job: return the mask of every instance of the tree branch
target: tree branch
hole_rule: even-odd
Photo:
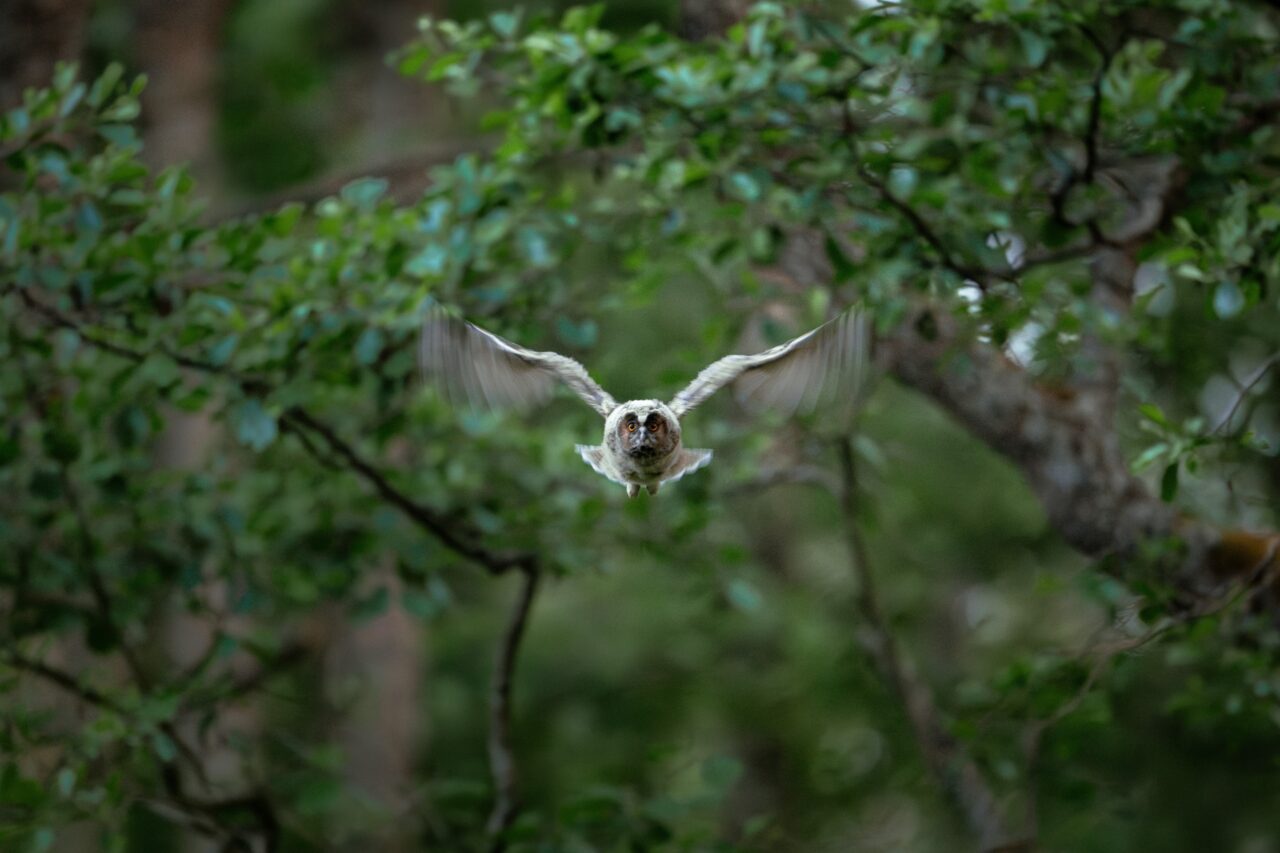
[[[393,485],[383,473],[362,457],[328,425],[302,407],[294,406],[280,418],[281,429],[295,435],[309,455],[328,468],[333,468],[333,460],[319,452],[309,436],[318,436],[333,454],[344,460],[348,468],[370,484],[379,495],[456,553],[480,565],[492,574],[500,574],[514,568],[532,567],[537,561],[529,552],[496,552],[480,544],[481,537],[473,531],[457,532],[457,524],[435,509],[414,500]],[[84,324],[35,298],[26,289],[16,288],[19,298],[31,311],[52,325],[75,332],[80,339],[94,348],[134,362],[143,362],[149,353],[107,340],[85,328]],[[272,387],[264,380],[198,359],[163,350],[164,354],[181,366],[233,380],[243,392],[257,395],[270,393]]]
[[[532,569],[536,561],[532,554],[525,552],[497,553],[480,544],[477,537],[459,535],[451,528],[451,522],[435,510],[414,500],[391,484],[382,472],[362,457],[331,428],[300,407],[294,406],[281,417],[281,426],[290,432],[309,431],[318,436],[334,454],[346,462],[347,467],[369,483],[382,498],[398,508],[419,525],[430,532],[451,550],[479,564],[495,575],[515,568]]]
[[[840,501],[852,568],[858,583],[857,607],[869,634],[866,645],[875,664],[904,707],[916,741],[932,774],[960,809],[984,851],[1019,851],[1032,849],[1034,840],[1011,830],[1003,809],[978,766],[946,729],[931,690],[920,679],[900,648],[880,605],[866,545],[857,518],[857,481],[852,442],[846,437],[837,442],[840,467]]]
[[[123,707],[105,694],[81,682],[72,674],[35,659],[29,658],[13,649],[5,653],[4,661],[14,668],[37,676],[71,694],[88,704],[108,710],[123,716],[128,715]]]
[[[487,822],[487,830],[492,840],[490,851],[496,853],[506,848],[503,834],[514,821],[518,808],[518,778],[511,737],[511,704],[512,684],[517,657],[539,582],[540,572],[536,567],[522,567],[521,586],[495,657],[490,693],[488,750],[491,775],[495,791],[494,803]]]
[[[859,169],[859,173],[865,183],[872,187],[885,202],[899,212],[910,224],[917,233],[938,255],[943,266],[965,279],[971,280],[977,284],[979,288],[985,290],[991,278],[999,278],[1010,279],[1012,271],[999,271],[971,265],[962,262],[957,259],[929,223],[908,203],[894,195],[886,184],[864,167]]]
[[[1089,556],[1134,556],[1142,543],[1177,538],[1185,544],[1176,575],[1170,578],[1181,590],[1198,598],[1215,594],[1224,580],[1247,575],[1265,554],[1276,535],[1218,529],[1182,515],[1156,497],[1130,471],[1112,425],[1087,399],[1038,386],[1030,375],[995,349],[976,340],[957,318],[934,306],[916,306],[898,327],[877,341],[877,360],[900,381],[932,398],[974,435],[1018,466],[1042,505],[1050,523],[1070,546]]]
[[[1238,386],[1236,395],[1227,410],[1210,432],[1210,435],[1217,435],[1231,422],[1242,403],[1249,393],[1280,360],[1280,351],[1269,356],[1254,372],[1252,376]]]

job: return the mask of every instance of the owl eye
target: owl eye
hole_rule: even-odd
[[[631,421],[626,424],[626,428],[628,432],[634,432],[639,427],[636,421]]]

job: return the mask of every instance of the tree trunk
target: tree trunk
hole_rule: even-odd
[[[8,0],[0,6],[0,112],[20,104],[24,88],[48,85],[57,61],[78,61],[83,53],[84,37],[92,0]]]

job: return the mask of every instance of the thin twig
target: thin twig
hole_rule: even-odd
[[[105,580],[96,563],[98,549],[92,533],[84,506],[67,465],[63,464],[59,470],[62,486],[77,522],[81,547],[82,568],[95,603],[98,617],[112,632],[116,633],[121,653],[134,679],[143,692],[150,688],[150,678],[139,657],[126,638],[124,625],[119,624],[112,597],[107,587]]]
[[[1279,566],[1274,561],[1280,550],[1280,537],[1276,537],[1256,565],[1241,582],[1235,584],[1216,600],[1165,618],[1149,630],[1140,635],[1103,643],[1094,643],[1077,657],[1092,657],[1093,661],[1082,684],[1072,696],[1051,714],[1030,724],[1021,739],[1026,778],[1033,783],[1038,769],[1041,745],[1047,732],[1079,709],[1106,669],[1118,655],[1134,652],[1148,645],[1173,630],[1223,612],[1240,603],[1246,604],[1267,587],[1271,576]],[[1027,823],[1034,837],[1038,819],[1034,795],[1028,798]]]
[[[1273,366],[1280,362],[1280,351],[1273,354],[1258,367],[1250,378],[1238,387],[1238,392],[1231,405],[1224,415],[1210,432],[1210,435],[1217,435],[1230,423],[1242,403],[1249,393],[1265,376]]]
[[[518,777],[511,736],[511,705],[512,683],[518,653],[541,575],[537,568],[527,567],[521,571],[521,586],[496,653],[490,693],[488,752],[495,797],[487,824],[487,831],[491,838],[491,853],[498,853],[505,848],[504,832],[514,821],[518,808]]]
[[[863,181],[876,190],[882,199],[906,218],[920,237],[938,254],[943,265],[963,278],[974,281],[980,289],[986,290],[990,277],[1010,279],[1010,272],[993,270],[963,263],[957,259],[938,234],[919,212],[908,203],[894,195],[887,185],[864,167],[858,170]]]
[[[95,348],[120,357],[139,362],[145,360],[149,354],[143,351],[133,349],[107,340],[87,331],[81,323],[56,309],[36,299],[25,288],[15,288],[20,300],[31,310],[40,315],[54,326],[72,331],[84,342]],[[178,354],[161,347],[160,352],[181,366],[207,373],[226,375],[241,381],[248,381],[247,378],[230,369],[219,367],[208,362]]]

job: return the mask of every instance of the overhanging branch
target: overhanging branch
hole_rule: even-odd
[[[1151,493],[1142,481],[1131,473],[1113,427],[1089,401],[1071,393],[1057,393],[1037,385],[1032,377],[994,348],[975,339],[955,316],[935,306],[917,306],[903,323],[878,341],[878,360],[898,380],[932,398],[974,435],[1015,464],[1023,473],[1055,529],[1074,549],[1093,557],[1135,555],[1143,543],[1176,538],[1186,544],[1175,581],[1182,591],[1201,596],[1217,591],[1225,579],[1244,577],[1264,558],[1277,535],[1218,529],[1183,515]]]
[[[533,567],[537,560],[528,552],[498,552],[483,545],[479,534],[448,518],[441,512],[415,500],[392,483],[389,478],[372,463],[363,457],[329,425],[303,407],[293,406],[280,419],[281,429],[297,436],[305,451],[325,467],[332,469],[334,459],[319,452],[312,438],[317,436],[333,455],[344,462],[347,468],[369,484],[385,501],[399,509],[415,523],[456,553],[476,563],[494,575],[516,568]],[[137,363],[148,358],[148,352],[109,340],[91,330],[77,319],[39,300],[24,288],[14,288],[23,304],[36,316],[50,325],[72,331],[86,344],[100,351]],[[183,367],[227,379],[246,394],[263,395],[273,390],[266,381],[204,360],[164,350],[163,354]]]

